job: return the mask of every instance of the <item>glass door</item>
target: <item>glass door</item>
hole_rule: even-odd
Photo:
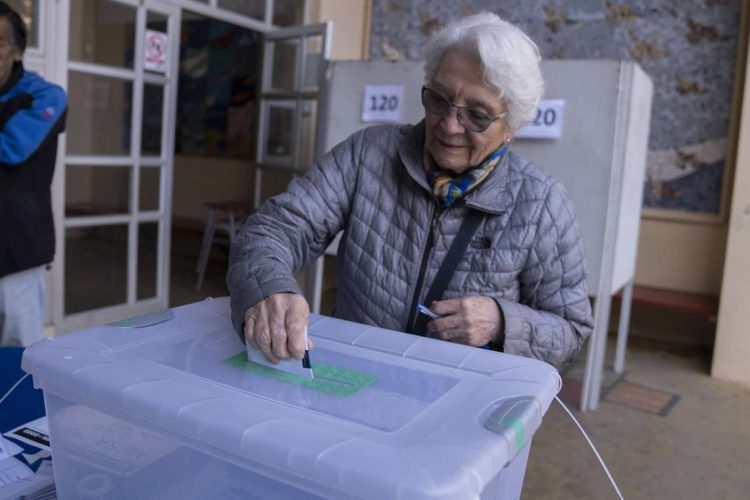
[[[264,35],[262,87],[260,106],[260,121],[257,152],[257,162],[254,204],[258,206],[264,197],[262,182],[264,169],[285,170],[291,175],[302,173],[311,165],[317,155],[318,127],[318,111],[324,63],[329,58],[331,26],[328,22],[272,31]]]
[[[68,0],[67,86],[69,101],[64,168],[64,218],[58,253],[63,263],[59,297],[55,309],[55,323],[66,331],[167,308],[169,289],[169,241],[174,132],[180,21],[180,10],[160,1],[116,0]]]
[[[265,174],[273,174],[277,181],[280,173],[286,173],[289,180],[305,171],[322,152],[321,148],[320,117],[318,112],[324,74],[325,62],[329,59],[332,30],[331,22],[276,30],[265,34],[264,49],[260,119],[255,176],[254,204],[256,209],[264,198],[276,193],[264,189],[263,180]],[[320,286],[323,269],[322,260],[318,259],[306,272],[303,287],[312,312],[320,312]],[[282,183],[276,182],[277,187]]]

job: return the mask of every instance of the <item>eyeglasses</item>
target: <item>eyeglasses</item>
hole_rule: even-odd
[[[458,106],[453,103],[446,97],[438,92],[423,85],[422,90],[422,103],[426,111],[441,117],[447,116],[452,108],[456,109],[457,120],[465,129],[479,133],[484,132],[493,122],[506,116],[508,112],[504,112],[494,116],[479,109],[465,106]]]

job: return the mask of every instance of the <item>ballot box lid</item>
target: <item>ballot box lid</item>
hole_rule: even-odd
[[[238,466],[283,476],[314,491],[319,484],[345,495],[358,496],[365,488],[370,496],[414,498],[464,497],[476,494],[527,446],[562,382],[555,368],[540,361],[311,314],[309,334],[315,345],[309,353],[315,375],[313,381],[249,363],[243,345],[231,324],[228,298],[212,299],[138,318],[92,328],[40,342],[25,350],[23,368],[33,375],[36,385],[49,393],[130,422],[203,452],[220,455]]]

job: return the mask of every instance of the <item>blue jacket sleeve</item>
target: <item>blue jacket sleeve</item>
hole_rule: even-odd
[[[0,164],[9,165],[17,165],[26,161],[44,142],[51,132],[58,133],[57,124],[63,117],[67,108],[67,99],[65,93],[61,87],[48,83],[36,74],[27,72],[15,88],[6,95],[7,99],[5,105],[12,105],[13,101],[23,103],[4,123],[0,132]]]

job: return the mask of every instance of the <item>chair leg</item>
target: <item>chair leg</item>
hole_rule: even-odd
[[[209,210],[207,216],[206,224],[204,230],[202,241],[201,251],[198,262],[196,265],[195,273],[199,273],[201,267],[201,263],[203,256],[204,251],[208,244],[209,249],[210,245],[209,239],[213,237],[209,237],[209,232],[213,224],[214,215],[213,210]]]
[[[202,286],[211,246],[215,231],[213,223],[214,216],[211,210],[208,215],[206,227],[204,233],[200,255],[196,268],[196,272],[198,275],[196,286],[196,290],[199,291]]]
[[[208,237],[206,241],[202,247],[198,265],[197,270],[198,277],[196,285],[196,290],[199,291],[202,287],[205,273],[215,230],[212,226],[207,233]]]

